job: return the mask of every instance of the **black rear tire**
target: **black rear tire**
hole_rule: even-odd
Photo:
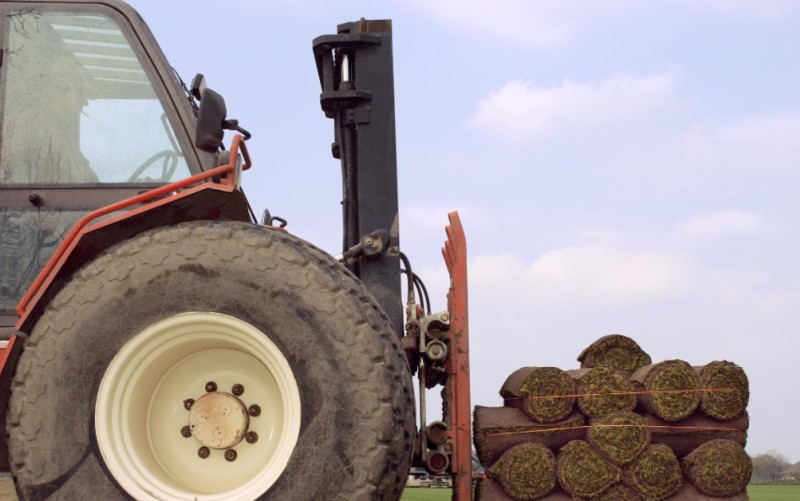
[[[409,469],[414,433],[414,404],[409,370],[398,338],[385,314],[363,285],[330,256],[286,233],[243,223],[194,222],[152,230],[116,246],[82,268],[55,297],[35,327],[18,364],[9,411],[9,452],[17,489],[22,499],[124,499],[130,496],[109,469],[98,442],[94,418],[97,395],[103,376],[118,352],[151,324],[188,312],[210,312],[240,319],[264,333],[286,358],[300,390],[300,434],[282,475],[257,498],[288,500],[394,500],[401,495]],[[186,499],[204,496],[185,485]]]

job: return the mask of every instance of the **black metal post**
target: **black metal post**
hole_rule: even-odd
[[[390,241],[387,253],[373,259],[361,259],[351,264],[351,269],[368,287],[389,316],[399,335],[404,332],[399,255],[399,232],[392,45],[391,20],[363,20],[339,25],[338,34],[318,37],[312,42],[322,89],[320,101],[327,117],[334,119],[335,141],[332,146],[333,157],[341,159],[343,178],[343,203],[344,251],[356,245],[362,236],[379,229],[389,231]]]

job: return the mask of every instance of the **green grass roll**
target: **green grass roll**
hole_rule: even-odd
[[[682,488],[682,480],[681,467],[675,454],[668,446],[661,444],[652,444],[623,472],[623,482],[634,489],[645,499],[649,501],[658,501],[663,500],[677,493]]]
[[[541,498],[552,492],[556,485],[556,465],[555,456],[549,448],[541,444],[527,443],[518,445],[507,450],[493,466],[488,470],[488,474],[499,481],[507,495],[513,499],[521,501],[533,501]]]
[[[572,413],[575,405],[576,382],[567,373],[555,367],[523,367],[511,374],[507,379],[500,390],[500,394],[505,400],[505,405],[520,408],[534,421],[538,423],[553,423],[564,419]]]
[[[647,448],[650,443],[651,435],[642,416],[631,411],[621,411],[605,417],[591,420],[586,440],[612,462],[620,466],[628,465],[641,453]]]
[[[637,401],[633,384],[624,372],[608,367],[601,367],[592,369],[582,369],[568,372],[577,382],[577,405],[582,413],[591,418],[600,418],[621,411],[632,411],[636,407]]]
[[[577,499],[589,498],[601,495],[613,485],[620,481],[621,475],[621,469],[606,459],[587,442],[582,440],[576,440],[569,443],[560,450],[557,456],[557,476],[559,484],[566,493]]]
[[[703,444],[686,456],[681,463],[684,475],[703,494],[714,497],[731,497],[744,492],[752,474],[752,461],[742,446],[733,441],[722,439],[717,439]]]
[[[631,338],[618,334],[611,334],[600,338],[582,351],[578,358],[582,368],[610,367],[621,371],[629,375],[641,367],[652,364],[651,357]]]
[[[631,379],[637,384],[637,388],[647,393],[640,395],[639,401],[647,411],[668,422],[680,421],[691,415],[699,405],[700,396],[699,391],[699,379],[693,367],[683,360],[671,360],[643,367],[631,375]]]
[[[705,415],[721,421],[725,421],[737,418],[744,413],[749,401],[749,382],[744,370],[739,366],[731,362],[725,361],[714,361],[702,367],[695,368],[699,376],[700,387],[704,390],[701,394],[700,403],[700,409]]]

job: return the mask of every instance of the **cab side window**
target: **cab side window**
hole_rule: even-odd
[[[136,47],[139,43],[107,7],[62,6],[16,9],[0,4],[3,48],[0,85],[0,327],[9,324],[15,306],[75,222],[91,210],[134,195],[153,186],[189,176],[189,169],[159,96],[166,94],[151,82],[150,64]]]
[[[143,67],[117,23],[106,15],[95,13],[64,13],[26,9],[8,13],[6,23],[6,45],[2,119],[2,144],[0,148],[0,183],[31,184],[141,183],[166,182],[188,176],[189,171],[166,115]]]

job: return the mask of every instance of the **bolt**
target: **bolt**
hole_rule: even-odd
[[[191,410],[192,407],[195,402],[195,400],[193,399],[185,399],[183,403],[186,410]]]
[[[186,438],[187,438],[191,437],[192,433],[190,428],[188,425],[181,427],[181,435]]]
[[[237,452],[233,449],[227,449],[224,454],[225,459],[230,462],[232,462],[236,460],[237,456]]]
[[[444,322],[447,322],[449,319],[449,314],[447,313],[442,313],[440,316],[440,320]]]
[[[244,392],[244,386],[240,384],[234,384],[232,388],[232,392],[235,396],[239,396],[243,394]]]
[[[205,389],[207,393],[211,393],[216,391],[217,389],[217,385],[214,381],[210,381],[205,385]]]
[[[249,415],[255,417],[259,416],[261,412],[261,407],[256,404],[252,404],[248,409],[248,411]]]
[[[209,457],[210,453],[209,447],[203,446],[198,449],[198,456],[203,459]]]
[[[366,238],[364,242],[365,246],[367,247],[371,247],[375,244],[374,243],[373,239],[369,238]]]
[[[257,433],[253,431],[250,431],[246,433],[245,438],[246,442],[252,444],[258,441],[259,438]]]

